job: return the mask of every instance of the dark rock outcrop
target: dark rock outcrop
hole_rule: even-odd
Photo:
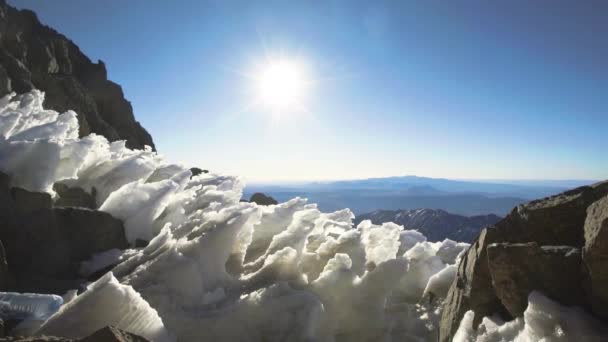
[[[502,217],[493,214],[472,216],[465,216],[449,213],[440,209],[412,209],[410,210],[377,210],[368,214],[356,215],[355,224],[357,224],[364,220],[370,219],[374,224],[381,224],[387,222],[393,222],[403,226],[407,229],[416,229],[426,236],[429,241],[442,241],[447,238],[455,241],[468,242],[472,242],[479,234],[483,228],[497,223]]]
[[[592,310],[595,314],[605,319],[608,319],[608,195],[596,202],[588,208],[585,224],[585,244],[583,252],[584,270],[586,276],[585,289],[588,295]]]
[[[6,4],[5,0],[0,0],[0,97],[10,92],[23,93],[35,88],[45,91],[45,108],[63,112],[70,109],[78,113],[81,136],[96,133],[104,136],[111,141],[126,139],[128,148],[142,148],[146,145],[154,147],[152,139],[146,130],[135,120],[130,102],[125,99],[120,86],[107,79],[107,72],[103,62],[93,63],[73,42],[54,30],[40,23],[34,12],[27,10],[18,10]]]
[[[62,294],[69,289],[77,288],[82,281],[77,274],[80,262],[89,258],[94,254],[114,248],[124,249],[128,247],[122,222],[106,213],[84,208],[53,208],[50,194],[31,192],[17,188],[8,189],[8,176],[0,172],[0,240],[4,245],[9,275],[15,278],[15,283],[7,288],[11,291]]]
[[[559,246],[563,245],[581,248],[585,245],[585,220],[587,216],[587,207],[608,193],[608,182],[602,182],[589,186],[580,187],[561,194],[519,205],[506,217],[495,225],[483,230],[461,260],[456,278],[449,291],[444,304],[440,329],[440,342],[446,342],[451,340],[465,312],[472,309],[475,313],[474,326],[478,325],[483,317],[499,313],[507,319],[513,318],[501,301],[493,284],[488,259],[488,246],[495,243],[522,243],[535,242],[540,246]],[[561,281],[573,281],[565,271]],[[582,290],[583,281],[579,279],[575,286]]]
[[[273,198],[273,197],[265,195],[266,194],[260,193],[254,193],[251,197],[249,202],[255,203],[261,205],[275,205],[279,203]]]
[[[148,340],[142,337],[122,330],[112,326],[107,326],[97,331],[91,335],[81,339],[77,341],[81,342],[147,342]]]
[[[4,247],[0,240],[0,291],[5,291],[12,286],[13,282],[12,276],[8,269],[8,264],[6,259],[6,255]],[[4,328],[3,321],[2,323],[2,329]]]
[[[191,178],[198,175],[203,173],[205,174],[209,172],[208,170],[197,168],[199,167],[192,167],[191,169],[190,167],[191,174]]]
[[[555,300],[559,300],[562,304],[584,306],[584,297],[581,286],[581,254],[580,249],[566,246],[540,246],[535,242],[518,244],[502,243],[489,245],[487,250],[489,267],[495,294],[512,317],[522,316],[528,304],[528,295],[533,291],[540,291],[548,297]]]

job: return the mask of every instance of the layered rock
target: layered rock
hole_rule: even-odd
[[[588,186],[577,188],[558,195],[520,205],[513,210],[509,215],[495,225],[483,230],[461,260],[456,278],[449,291],[444,305],[440,330],[440,341],[450,341],[466,311],[473,310],[475,314],[473,326],[477,326],[483,317],[499,313],[507,320],[521,313],[521,297],[527,297],[529,291],[539,284],[532,281],[527,284],[521,279],[527,271],[523,267],[540,269],[564,282],[569,282],[576,293],[583,291],[583,280],[580,276],[572,280],[576,263],[577,256],[556,255],[548,256],[547,248],[539,250],[531,245],[523,247],[508,246],[512,244],[533,242],[540,246],[568,246],[579,248],[585,247],[587,207],[608,193],[608,181]],[[518,274],[522,276],[511,285],[503,282],[494,283],[493,278],[502,280],[506,277],[505,273]],[[537,258],[532,261],[536,265],[523,265],[526,253],[535,254]],[[502,253],[508,252],[522,253],[516,259],[506,260]],[[558,294],[565,290],[560,289],[554,300],[567,302],[569,297]],[[507,290],[509,286],[528,286],[530,289],[518,288],[516,293],[512,290]],[[566,269],[557,260],[571,258]],[[589,306],[589,300],[578,298],[572,302],[584,301],[583,306]],[[488,251],[492,250],[493,266],[489,265]],[[487,247],[497,243],[502,243],[501,247]],[[586,253],[593,256],[591,246]],[[607,251],[606,247],[600,247],[596,250]]]
[[[94,63],[71,41],[54,30],[40,23],[34,12],[26,10],[18,10],[6,4],[5,0],[0,0],[0,97],[10,92],[23,93],[35,88],[46,92],[45,107],[60,112],[70,109],[79,113],[80,135],[84,136],[93,133],[103,135],[111,141],[125,140],[130,148],[142,148],[146,145],[155,147],[150,135],[134,118],[132,106],[124,97],[121,86],[107,79],[107,72],[103,62]]]
[[[584,270],[586,276],[585,289],[588,295],[593,312],[603,318],[608,320],[608,195],[589,207],[587,213],[587,217],[585,223],[585,244],[583,252]]]

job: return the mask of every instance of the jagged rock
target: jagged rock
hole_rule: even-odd
[[[539,291],[548,297],[563,304],[585,306],[583,291],[581,284],[581,254],[580,249],[567,246],[540,246],[535,242],[519,244],[500,243],[489,245],[487,249],[489,268],[493,284],[494,292],[512,317],[522,316],[528,304],[528,295],[533,291]]]
[[[94,209],[97,207],[95,200],[95,194],[90,194],[80,188],[76,187],[68,187],[67,185],[59,183],[55,183],[53,187],[54,191],[56,192],[58,197],[54,202],[54,206],[63,207],[78,207]]]
[[[108,80],[105,66],[103,62],[94,63],[71,41],[54,30],[40,23],[34,12],[26,10],[18,10],[6,4],[5,0],[0,0],[0,97],[11,92],[23,93],[35,88],[46,92],[45,107],[62,112],[71,109],[78,113],[81,137],[92,132],[100,134],[112,141],[123,139],[127,141],[127,146],[133,148],[143,148],[146,144],[154,148],[152,138],[134,117],[130,102],[126,100],[120,86]]]
[[[8,176],[0,173],[0,198],[3,202],[0,206],[0,239],[5,247],[8,269],[15,278],[14,284],[7,289],[18,292],[31,292],[63,294],[67,289],[76,288],[81,281],[78,275],[79,262],[90,258],[92,254],[115,248],[124,249],[128,246],[121,221],[104,212],[82,208],[53,208],[50,195],[26,191],[18,188],[8,189]]]
[[[487,246],[493,243],[518,243],[535,242],[539,245],[566,245],[581,248],[584,243],[584,229],[587,207],[600,198],[608,193],[608,180],[594,185],[581,187],[553,196],[520,205],[494,226],[484,229],[461,260],[456,278],[449,291],[444,305],[440,327],[440,342],[446,342],[451,340],[465,312],[472,309],[475,313],[474,326],[478,325],[483,317],[497,313],[510,320],[511,316],[496,294],[492,282],[488,265]]]
[[[81,342],[147,342],[148,340],[142,337],[122,330],[113,326],[107,326],[97,331],[91,335],[81,339],[77,341]]]
[[[256,204],[263,205],[275,205],[279,203],[273,198],[262,193],[254,193],[251,197],[249,202],[258,203]]]
[[[608,195],[593,204],[588,208],[585,224],[585,246],[583,251],[584,271],[587,276],[585,288],[590,300],[592,311],[604,319],[608,319]]]

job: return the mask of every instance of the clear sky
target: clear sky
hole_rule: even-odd
[[[359,178],[412,174],[429,177],[512,179],[608,179],[608,1],[313,1],[254,1],[52,0],[8,0],[12,5],[35,10],[42,21],[68,36],[93,60],[102,59],[107,65],[109,78],[120,84],[133,105],[136,117],[151,133],[159,151],[174,161],[243,176],[250,180],[305,180]],[[255,82],[245,76],[271,56],[281,55],[304,66],[308,80],[315,80],[301,100],[304,109],[277,116],[266,106],[253,105]]]

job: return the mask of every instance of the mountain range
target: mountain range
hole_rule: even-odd
[[[406,210],[423,208],[444,210],[451,213],[467,216],[494,214],[504,216],[515,206],[533,199],[546,197],[582,185],[593,183],[593,181],[582,180],[556,181],[530,181],[522,184],[515,180],[511,183],[503,182],[469,181],[411,176],[372,178],[367,179],[324,182],[270,184],[259,183],[248,185],[245,190],[244,197],[248,198],[257,191],[271,196],[281,202],[297,196],[307,198],[312,202],[317,203],[320,209],[327,211],[349,208],[357,215],[378,210]]]
[[[355,218],[355,225],[359,224],[362,220],[370,220],[375,224],[380,224],[388,222],[393,222],[403,226],[406,229],[413,229],[417,230],[427,237],[428,241],[441,241],[447,238],[455,241],[472,242],[483,228],[494,224],[499,221],[501,217],[493,214],[472,216],[469,217],[460,215],[452,214],[440,209],[414,209],[412,210],[377,210],[370,213],[359,215]]]

